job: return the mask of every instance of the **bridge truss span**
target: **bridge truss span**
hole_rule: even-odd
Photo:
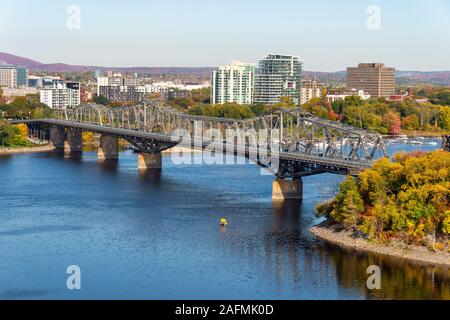
[[[244,156],[253,160],[261,166],[270,169],[280,178],[294,177],[325,172],[333,172],[343,174],[352,174],[371,166],[373,160],[380,156],[387,156],[385,144],[380,135],[339,123],[316,117],[301,108],[282,108],[255,118],[242,120],[193,115],[182,112],[158,100],[146,100],[134,106],[109,108],[101,105],[93,104],[82,105],[74,109],[54,110],[53,121],[60,121],[68,126],[77,126],[87,130],[112,132],[116,135],[127,140],[142,152],[156,153],[177,145],[204,150],[212,148],[215,152],[231,153]]]

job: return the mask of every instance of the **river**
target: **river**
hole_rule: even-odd
[[[321,221],[314,216],[314,206],[328,196],[343,177],[327,174],[304,178],[304,198],[302,202],[271,203],[272,176],[262,175],[257,165],[175,165],[169,156],[163,157],[163,170],[144,174],[138,172],[136,155],[127,151],[122,153],[117,164],[99,164],[95,152],[84,152],[82,157],[70,157],[53,152],[0,156],[0,299],[450,299],[450,274],[447,270],[337,247],[314,238],[307,229]],[[66,267],[77,264],[81,270],[81,290],[67,290],[66,285]],[[381,290],[367,290],[367,266],[374,264],[381,266]],[[431,150],[439,146],[390,145],[389,151],[420,149]],[[226,217],[229,223],[226,227],[219,227],[220,217]]]

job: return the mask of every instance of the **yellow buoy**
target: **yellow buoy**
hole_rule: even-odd
[[[228,223],[226,219],[225,218],[221,218],[220,221],[220,225],[222,226],[226,226]]]

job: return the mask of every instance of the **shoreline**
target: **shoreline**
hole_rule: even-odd
[[[163,154],[181,153],[190,153],[188,152],[195,153],[199,153],[204,152],[196,149],[193,149],[184,147],[174,146],[174,147],[167,149],[163,151],[160,152]]]
[[[398,258],[404,259],[425,264],[429,264],[450,267],[450,252],[433,252],[424,247],[416,246],[411,246],[406,244],[396,243],[389,245],[380,244],[375,242],[370,242],[360,237],[356,238],[352,236],[352,232],[347,230],[339,230],[339,225],[329,225],[325,220],[325,222],[310,228],[310,232],[316,237],[326,241],[340,246],[388,256]]]
[[[54,150],[54,148],[51,144],[47,144],[47,145],[32,147],[22,147],[16,148],[4,147],[0,147],[0,155],[20,154],[25,153],[41,152],[52,151]]]

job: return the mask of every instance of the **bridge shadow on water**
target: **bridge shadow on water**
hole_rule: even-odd
[[[161,181],[162,173],[162,169],[147,169],[145,170],[138,170],[138,175],[141,182],[155,184],[159,184]]]
[[[101,172],[108,173],[117,174],[119,170],[119,162],[116,160],[104,160],[102,161],[98,161],[98,165]]]

